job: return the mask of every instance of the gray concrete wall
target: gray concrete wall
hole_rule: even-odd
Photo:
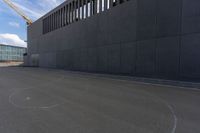
[[[38,54],[38,65],[42,67],[49,67],[80,71],[119,74],[136,76],[182,80],[188,80],[199,81],[200,77],[200,63],[199,59],[200,55],[200,0],[130,0],[108,10],[71,24],[64,27],[45,34],[42,33],[42,21],[48,14],[43,17],[28,27],[28,46],[30,65],[34,65],[31,60],[32,55]],[[65,3],[50,12],[50,13],[63,6]]]

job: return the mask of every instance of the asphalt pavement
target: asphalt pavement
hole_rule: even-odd
[[[13,67],[4,67],[0,67],[0,133],[200,133],[200,90],[192,88],[145,83],[129,80],[114,78],[102,75],[100,76],[94,74],[74,72],[52,69],[33,68]]]

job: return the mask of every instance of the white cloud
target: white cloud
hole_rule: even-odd
[[[16,22],[9,22],[8,24],[13,27],[19,28],[20,26],[20,24]]]
[[[25,40],[19,39],[21,38],[17,35],[15,34],[11,34],[7,33],[5,34],[0,34],[0,44],[10,45],[14,46],[27,47],[27,43],[25,42],[23,41]]]
[[[34,1],[26,0],[12,0],[12,1],[23,13],[34,21],[41,17],[49,11],[51,10],[66,0],[32,0]],[[17,46],[27,47],[27,43],[24,42],[18,35],[9,33],[5,33],[7,34],[0,34],[0,44],[3,44]],[[0,1],[0,14],[5,14],[10,15],[14,17],[14,20],[16,17],[20,17],[14,10],[9,7],[1,0]],[[10,26],[19,27],[21,28],[19,24],[11,22],[8,22],[8,23]]]

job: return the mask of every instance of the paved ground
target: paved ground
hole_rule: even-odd
[[[200,133],[200,91],[182,88],[145,84],[138,82],[101,77],[89,74],[81,74],[57,70],[53,70],[34,68],[6,67],[0,67],[0,133]]]
[[[0,62],[0,67],[14,66],[18,66],[23,64],[23,62]]]

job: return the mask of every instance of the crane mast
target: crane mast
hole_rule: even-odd
[[[9,0],[2,0],[15,11],[26,21],[27,25],[31,25],[32,24],[32,20],[28,17],[20,10],[19,10],[17,6],[16,6]]]

